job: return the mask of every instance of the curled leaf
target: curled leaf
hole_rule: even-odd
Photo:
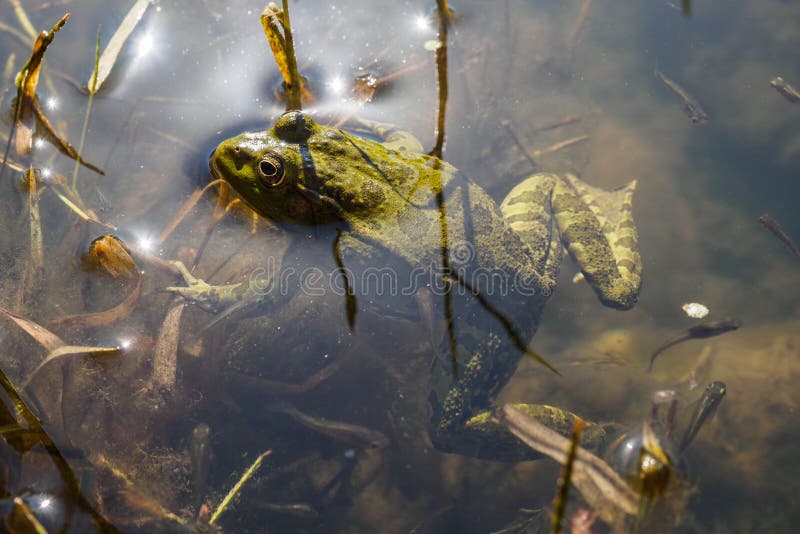
[[[104,234],[91,242],[89,249],[82,259],[83,266],[86,270],[98,272],[116,278],[132,279],[138,277],[138,268],[129,248],[120,238],[111,234]]]

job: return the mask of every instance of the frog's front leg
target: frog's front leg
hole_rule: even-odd
[[[178,261],[171,262],[177,269],[187,286],[178,286],[166,287],[165,291],[177,294],[190,301],[207,311],[214,313],[222,312],[221,316],[227,316],[234,312],[250,306],[258,306],[269,302],[276,301],[282,297],[276,289],[275,278],[271,273],[257,270],[246,280],[235,284],[219,285],[212,285],[192,275],[182,262]]]
[[[401,129],[395,125],[358,118],[353,118],[349,121],[354,127],[365,131],[380,138],[383,145],[390,149],[402,152],[423,153],[423,147],[420,141],[411,133]]]

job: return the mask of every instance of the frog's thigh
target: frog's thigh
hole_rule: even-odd
[[[521,182],[510,191],[501,204],[500,208],[505,222],[528,246],[534,254],[537,270],[541,273],[557,269],[561,258],[561,247],[560,242],[554,235],[554,226],[552,216],[551,197],[554,186],[561,180],[556,175],[548,173],[538,173]]]
[[[390,149],[403,152],[423,153],[423,148],[421,143],[415,136],[409,132],[401,129],[394,124],[384,123],[357,118],[358,124],[377,136],[382,140],[380,143]]]

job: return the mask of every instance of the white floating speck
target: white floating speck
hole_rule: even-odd
[[[682,306],[683,311],[690,317],[695,318],[703,318],[707,316],[710,310],[704,305],[699,303],[687,303]]]

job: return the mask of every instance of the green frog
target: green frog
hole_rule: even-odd
[[[341,228],[334,247],[343,264],[352,261],[370,262],[388,252],[413,268],[426,269],[456,287],[466,290],[477,307],[490,312],[493,320],[471,325],[472,312],[459,315],[456,355],[434,360],[431,383],[429,435],[436,449],[480,458],[513,461],[538,457],[495,420],[491,402],[511,378],[524,352],[519,349],[536,333],[544,305],[552,293],[565,247],[603,304],[623,311],[634,306],[639,295],[641,266],[631,205],[635,182],[611,192],[589,186],[575,176],[540,173],[527,178],[511,190],[500,205],[453,166],[423,152],[415,137],[390,125],[354,119],[347,130],[318,124],[308,113],[293,111],[283,114],[270,130],[243,133],[220,143],[209,160],[213,175],[224,179],[255,211],[274,222],[305,226],[333,223]],[[209,309],[234,309],[243,302],[257,301],[263,306],[276,306],[286,298],[268,279],[214,287],[185,273],[187,287],[169,288]],[[564,433],[569,433],[576,416],[567,411],[546,405],[516,404],[519,409]],[[599,445],[604,439],[603,425],[590,425],[583,438],[585,446]]]

